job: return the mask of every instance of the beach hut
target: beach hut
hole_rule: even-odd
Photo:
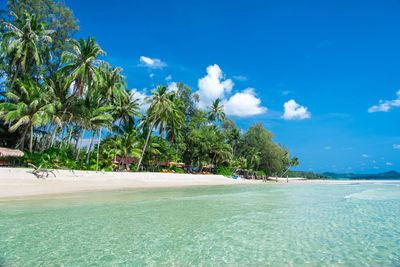
[[[1,147],[0,148],[0,166],[7,166],[14,165],[14,158],[19,157],[23,157],[24,155],[25,154],[21,151],[16,149],[12,149]],[[9,160],[11,158],[13,158],[13,160],[11,164]]]

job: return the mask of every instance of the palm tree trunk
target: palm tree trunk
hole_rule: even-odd
[[[79,157],[80,150],[82,145],[82,141],[85,133],[85,129],[82,127],[81,129],[83,128],[83,133],[81,138],[80,139],[80,144],[78,148],[78,150],[76,156],[76,161],[78,161]],[[78,145],[78,142],[77,143]],[[75,151],[74,152],[75,154]]]
[[[29,124],[27,124],[21,137],[20,142],[20,148],[23,152],[24,148],[24,143],[27,132],[29,128]]]
[[[33,123],[31,120],[30,125],[30,139],[29,148],[29,152],[32,152],[33,134]]]
[[[74,153],[73,151],[74,155],[76,151],[81,137],[82,131],[83,130],[85,129],[82,127],[81,127],[78,137],[76,141],[76,142],[74,149]]]
[[[51,142],[49,143],[48,148],[52,147],[54,143],[56,136],[56,135],[58,128],[58,124],[56,124],[52,134]]]
[[[97,151],[97,159],[96,172],[98,171],[99,155],[99,149],[101,138],[102,129],[100,127],[99,134],[98,142]]]
[[[54,123],[54,121],[52,121],[52,123],[50,125],[44,141],[43,140],[42,146],[40,150],[40,152],[41,154],[44,150],[46,146],[50,133]]]
[[[122,119],[120,119],[119,125],[117,131],[117,139],[119,135],[119,134],[122,121]],[[116,161],[116,156],[117,158],[116,151],[116,146],[114,143],[114,150],[115,156],[114,157],[114,161]]]
[[[71,141],[72,134],[73,128],[73,124],[70,124],[70,128],[69,135],[67,143],[67,145],[69,145]]]
[[[88,147],[86,162],[87,166],[89,164],[89,160],[91,151],[90,152],[92,145],[93,147],[94,138],[95,140],[96,130],[93,130],[93,135],[89,146]]]
[[[63,144],[64,144],[64,140],[65,134],[67,130],[63,129],[68,126],[65,125],[65,127],[62,127],[62,130],[60,144],[59,146],[60,150]]]
[[[19,72],[20,67],[20,63],[18,63],[15,74],[14,75],[10,88],[11,89],[13,89],[14,84],[16,80],[18,72]]]
[[[155,124],[156,120],[156,118],[155,118],[152,123],[147,136],[144,146],[142,150],[141,155],[138,162],[137,166],[136,171],[139,171],[140,166],[146,149],[151,133],[152,135],[153,128]]]

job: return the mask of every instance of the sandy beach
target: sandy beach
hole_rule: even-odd
[[[69,193],[91,191],[114,190],[142,188],[160,188],[173,187],[196,186],[233,185],[266,184],[259,180],[232,179],[219,175],[201,175],[189,174],[155,173],[113,172],[78,171],[62,170],[54,170],[56,177],[52,175],[45,179],[38,179],[32,173],[33,169],[25,168],[0,168],[0,198],[31,196],[53,194]],[[289,184],[319,184],[323,183],[327,184],[364,183],[373,181],[353,180],[308,180],[301,178],[289,178]],[[286,178],[278,178],[278,184],[287,184]],[[271,177],[267,184],[277,184],[275,178]],[[394,182],[381,180],[378,182]]]
[[[48,178],[44,179],[39,179],[32,173],[33,169],[25,168],[0,168],[0,198],[53,194],[68,193],[88,191],[146,188],[180,187],[187,186],[233,185],[238,184],[258,184],[262,181],[239,179],[235,180],[219,175],[204,175],[184,174],[162,173],[145,173],[123,172],[106,172],[84,171],[54,170],[56,177],[50,174]]]

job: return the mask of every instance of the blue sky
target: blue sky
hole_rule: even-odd
[[[246,130],[252,124],[259,121],[276,135],[275,140],[286,145],[292,153],[300,158],[300,170],[347,172],[380,172],[390,170],[400,171],[400,97],[400,59],[400,1],[353,1],[349,0],[307,1],[284,0],[278,1],[143,1],[65,0],[66,4],[71,7],[79,20],[81,29],[76,37],[94,36],[108,54],[106,59],[114,65],[122,67],[130,89],[136,89],[140,95],[148,94],[155,85],[182,81],[201,94],[203,106],[210,98],[219,95],[224,101],[227,111],[240,127]]]

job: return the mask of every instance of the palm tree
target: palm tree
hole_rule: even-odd
[[[128,158],[138,158],[140,155],[141,150],[140,147],[140,143],[137,139],[137,135],[135,131],[128,132],[124,133],[123,133],[122,137],[118,135],[115,141],[116,153],[121,159],[125,159],[125,167],[127,171],[129,170],[128,165]]]
[[[158,85],[156,90],[152,90],[152,95],[147,101],[151,103],[147,111],[147,119],[144,123],[144,128],[148,128],[147,135],[137,166],[137,171],[139,171],[143,157],[147,147],[148,141],[152,133],[155,126],[160,126],[160,128],[164,127],[170,118],[174,116],[180,115],[181,111],[177,108],[174,102],[172,101],[170,95],[174,92],[167,92],[167,86],[162,86]]]
[[[112,106],[108,105],[104,105],[104,103],[100,101],[101,96],[97,93],[96,95],[94,91],[90,91],[94,93],[87,96],[86,100],[86,104],[88,113],[87,128],[92,130],[92,138],[87,150],[87,156],[86,163],[89,164],[89,160],[90,152],[92,146],[97,132],[99,132],[99,137],[98,150],[99,146],[101,137],[101,132],[102,128],[106,127],[110,127],[113,120],[113,118],[110,114],[111,109],[112,111]]]
[[[134,118],[135,117],[140,117],[142,116],[140,112],[139,113],[140,108],[139,99],[135,97],[134,93],[130,94],[126,92],[125,94],[121,96],[116,98],[113,105],[111,106],[113,107],[112,114],[115,119],[119,122],[117,130],[117,136],[119,133],[120,129],[123,122],[125,123]]]
[[[123,75],[119,73],[123,70],[119,67],[112,67],[108,64],[102,64],[99,69],[101,80],[101,86],[100,90],[103,91],[103,95],[107,98],[106,99],[109,103],[113,103],[117,99],[121,97],[126,97],[127,92],[124,89],[127,85]]]
[[[15,69],[13,78],[10,87],[12,89],[19,72],[25,73],[27,67],[31,65],[40,66],[42,62],[41,53],[39,52],[43,49],[42,45],[52,42],[52,38],[48,35],[53,34],[54,30],[45,30],[45,24],[41,22],[38,16],[34,14],[30,15],[25,12],[20,19],[13,11],[11,14],[15,19],[14,23],[6,22],[4,24],[7,31],[3,35],[3,43],[2,41],[3,51],[12,58],[10,69],[11,70]]]
[[[95,39],[89,36],[86,41],[82,38],[77,41],[69,38],[69,43],[71,44],[73,52],[64,51],[62,55],[62,61],[65,65],[60,69],[68,74],[67,82],[67,86],[73,83],[74,81],[73,88],[72,98],[82,96],[86,88],[99,81],[98,66],[102,61],[98,60],[97,58],[102,55],[106,54],[101,48],[95,41]]]
[[[207,107],[209,109],[210,109],[208,113],[207,111],[208,118],[210,121],[215,122],[217,121],[215,120],[223,121],[225,118],[224,107],[221,103],[219,98],[218,98],[214,101],[213,101],[212,105]]]
[[[33,128],[35,126],[37,127],[47,123],[49,121],[50,117],[55,111],[54,103],[48,102],[48,99],[52,99],[47,94],[51,88],[44,89],[35,81],[31,79],[26,79],[23,81],[17,80],[18,89],[6,93],[6,95],[10,100],[10,102],[2,103],[0,105],[0,116],[3,117],[6,122],[10,124],[9,130],[12,132],[19,128],[22,125],[26,125],[20,140],[21,148],[22,150],[24,146],[24,141],[29,128],[30,134],[29,151],[32,152]]]

